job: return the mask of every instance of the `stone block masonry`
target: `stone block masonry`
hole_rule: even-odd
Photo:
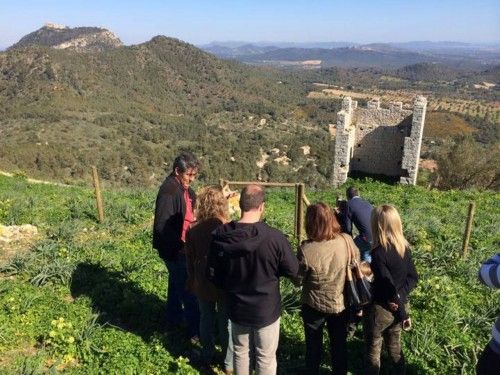
[[[380,99],[374,99],[368,102],[366,108],[358,107],[356,102],[349,97],[343,98],[341,111],[337,113],[337,122],[334,169],[332,181],[334,186],[339,186],[347,180],[349,172],[356,171],[365,173],[391,176],[399,179],[402,184],[415,184],[417,179],[418,167],[427,101],[424,97],[418,96],[414,102],[413,111],[404,109],[402,102],[389,103],[389,108],[381,108]]]

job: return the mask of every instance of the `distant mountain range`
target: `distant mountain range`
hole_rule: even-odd
[[[217,46],[232,48],[237,48],[246,45],[252,45],[258,47],[271,47],[275,49],[280,48],[322,48],[326,49],[350,47],[368,46],[373,45],[385,45],[393,48],[397,48],[415,51],[466,49],[475,50],[495,50],[500,51],[500,41],[496,43],[471,43],[447,41],[415,41],[401,42],[369,43],[360,43],[348,41],[318,42],[271,42],[227,41],[214,41],[210,43],[197,45],[199,48],[208,49]]]
[[[381,43],[361,44],[349,42],[315,43],[284,43],[268,44],[261,42],[257,43],[219,42],[198,46],[206,51],[222,58],[233,59],[252,64],[261,64],[279,66],[304,66],[299,62],[314,60],[317,67],[329,67],[333,66],[348,67],[365,67],[398,68],[411,64],[420,63],[441,63],[467,69],[481,69],[485,66],[492,66],[500,64],[500,44],[477,44],[454,42],[437,42],[415,41],[417,42],[393,43]]]
[[[336,66],[341,67],[365,67],[398,68],[415,63],[439,63],[465,69],[479,69],[500,64],[500,43],[486,44],[443,41],[442,42],[414,41],[399,43],[377,43],[363,44],[346,41],[334,42],[257,42],[253,43],[235,41],[215,42],[198,47],[222,59],[235,59],[248,64],[277,66],[281,67],[320,68]],[[9,48],[21,48],[29,46],[44,46],[60,49],[71,49],[81,52],[102,51],[123,46],[119,38],[109,30],[97,27],[80,27],[70,28],[66,26],[50,23],[25,36]]]

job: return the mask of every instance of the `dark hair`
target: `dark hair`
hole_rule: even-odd
[[[184,152],[177,156],[174,161],[172,170],[174,173],[177,168],[179,173],[183,173],[188,169],[198,169],[200,165],[199,161],[197,159],[192,153],[188,152]]]
[[[241,194],[239,203],[240,209],[241,207],[242,212],[247,212],[253,209],[257,209],[265,200],[265,193],[264,189],[260,186],[256,185],[248,185],[243,188]]]
[[[347,199],[351,199],[356,196],[359,196],[359,193],[357,189],[353,185],[346,190],[346,193]]]
[[[308,239],[317,242],[334,239],[341,231],[340,225],[331,208],[326,204],[322,202],[318,202],[307,207],[305,221],[305,228]]]

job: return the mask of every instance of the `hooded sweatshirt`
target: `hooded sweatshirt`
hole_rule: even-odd
[[[252,223],[241,223],[233,221],[219,227],[213,232],[213,236],[208,263],[208,276],[226,292],[228,310],[231,321],[241,325],[256,328],[261,328],[273,323],[279,318],[281,310],[281,299],[279,287],[279,276],[292,278],[296,276],[298,269],[298,262],[286,237],[278,230],[273,228],[262,222]]]

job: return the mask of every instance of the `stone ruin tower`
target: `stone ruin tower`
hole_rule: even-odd
[[[337,123],[333,183],[336,188],[346,181],[349,172],[353,171],[390,176],[399,178],[399,182],[405,184],[412,184],[416,183],[427,102],[426,98],[422,96],[417,96],[413,104],[413,111],[403,108],[402,102],[390,103],[389,108],[381,108],[379,98],[369,101],[366,108],[361,108],[349,97],[343,98],[341,111],[337,113]]]

